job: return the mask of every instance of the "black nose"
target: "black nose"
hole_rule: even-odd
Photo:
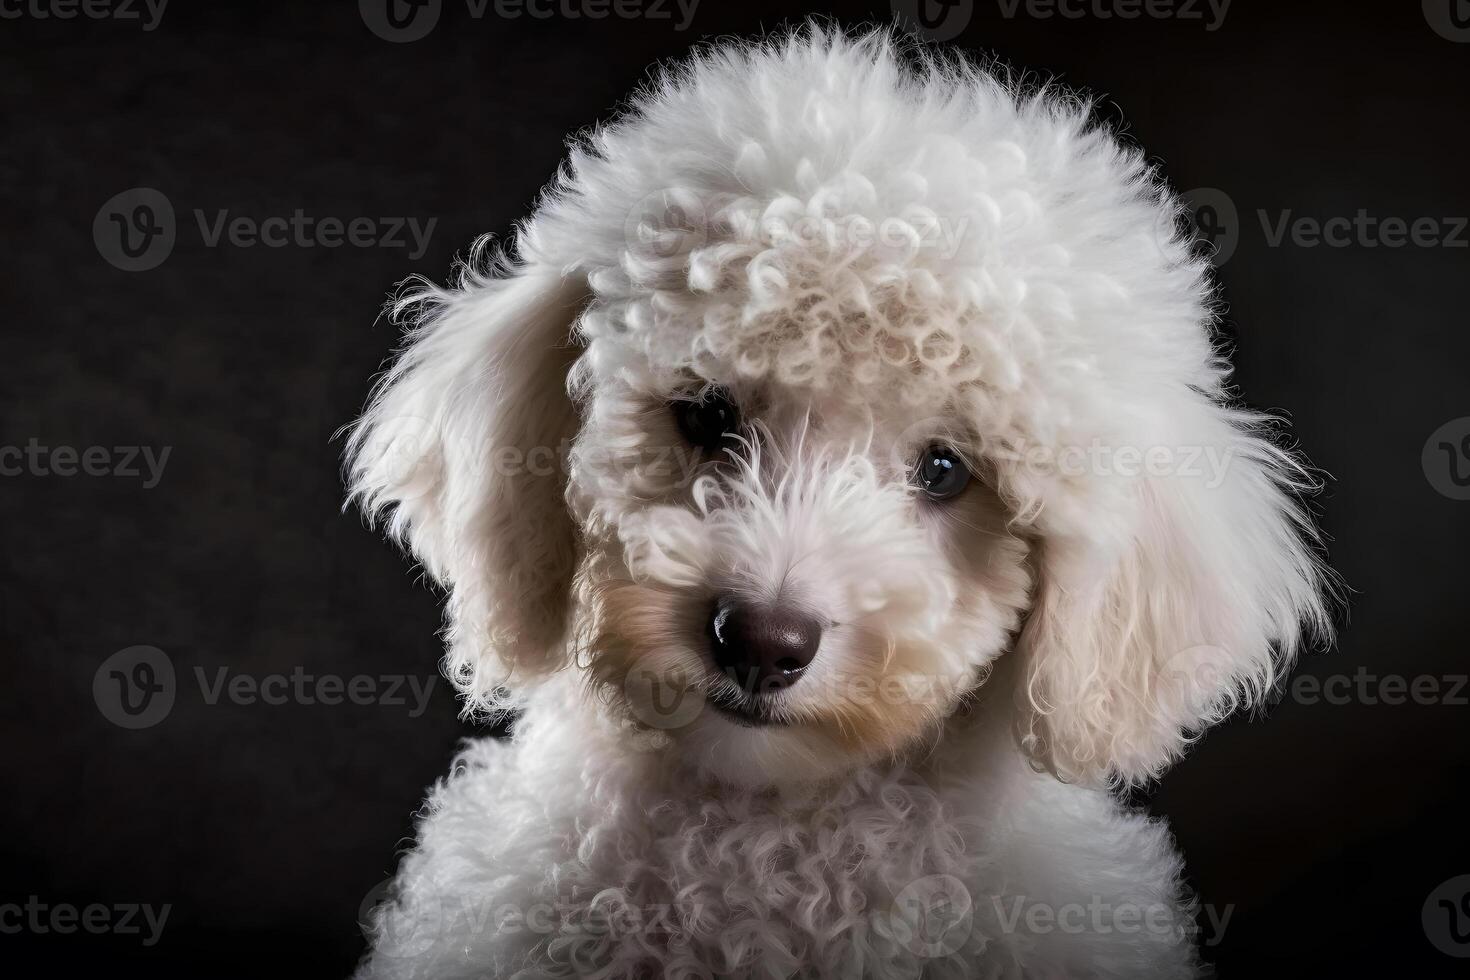
[[[708,627],[713,657],[719,670],[733,680],[749,695],[785,689],[796,681],[815,656],[821,639],[821,626],[813,617],[786,607],[772,607],[722,599],[716,603]]]

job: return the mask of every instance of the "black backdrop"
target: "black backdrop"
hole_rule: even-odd
[[[607,116],[653,64],[707,37],[754,34],[819,10],[851,23],[892,19],[887,5],[697,2],[689,19],[669,0],[626,1],[620,17],[595,0],[487,7],[446,0],[427,37],[399,41],[377,5],[170,2],[156,23],[140,0],[61,20],[68,0],[6,1],[0,27],[3,104],[4,368],[0,383],[0,635],[3,639],[0,961],[37,955],[55,973],[89,967],[154,976],[346,975],[360,952],[359,906],[393,867],[413,810],[469,730],[437,670],[439,601],[412,567],[340,507],[337,428],[352,418],[395,336],[375,314],[394,282],[415,271],[442,279],[454,254],[481,232],[507,233],[558,163],[565,134]],[[931,32],[1093,91],[1194,199],[1217,242],[1241,389],[1250,404],[1289,411],[1302,447],[1332,478],[1318,501],[1334,565],[1355,590],[1337,650],[1305,660],[1297,676],[1329,681],[1324,694],[1292,686],[1264,720],[1218,728],[1142,802],[1173,821],[1194,885],[1225,927],[1205,926],[1206,954],[1226,977],[1398,968],[1420,977],[1463,975],[1468,953],[1430,893],[1459,897],[1470,863],[1459,791],[1470,768],[1464,632],[1470,414],[1466,150],[1470,12],[1460,0],[1361,5],[1234,0],[1221,11],[1199,1],[964,0],[927,10]],[[302,244],[251,244],[248,227],[296,213],[360,220],[358,243],[327,247],[330,225]],[[423,248],[398,220],[435,221]],[[1313,245],[1312,221],[1351,224]],[[156,937],[135,904],[169,916]],[[212,238],[222,212],[245,231]],[[67,908],[95,919],[68,932]]]

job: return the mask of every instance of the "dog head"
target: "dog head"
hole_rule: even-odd
[[[982,682],[996,657],[1017,658],[1019,736],[1037,761],[1065,778],[1148,779],[1178,755],[1192,733],[1267,692],[1307,626],[1327,629],[1310,524],[1292,498],[1305,477],[1294,459],[1262,434],[1264,419],[1228,405],[1227,367],[1213,343],[1208,268],[1177,221],[1182,210],[1134,150],[1090,122],[1086,107],[1047,91],[1025,94],[963,61],[901,54],[884,35],[853,40],[810,29],[778,43],[712,51],[669,73],[618,122],[588,135],[519,235],[513,260],[479,244],[451,288],[424,287],[400,300],[409,338],[350,438],[352,494],[449,589],[448,665],[472,709],[506,705],[556,671],[575,670],[635,727],[665,733],[676,750],[725,779],[749,785],[819,777],[922,741]]]

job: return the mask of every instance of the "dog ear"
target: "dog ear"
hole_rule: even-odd
[[[394,319],[409,322],[404,349],[376,386],[365,413],[353,427],[347,447],[350,496],[374,524],[381,523],[448,591],[446,664],[451,677],[467,697],[466,711],[498,707],[508,700],[507,684],[520,686],[560,664],[575,557],[574,526],[565,504],[565,448],[576,427],[576,409],[567,391],[567,372],[580,350],[571,341],[572,324],[586,298],[585,282],[539,266],[510,268],[503,262],[481,263],[479,245],[450,289],[426,285],[394,304]]]
[[[1312,484],[1296,459],[1259,433],[1268,419],[1223,407],[1191,389],[1163,414],[1174,464],[1112,486],[1128,504],[1092,510],[1090,531],[1046,537],[1041,545],[1039,593],[1019,642],[1025,668],[1021,738],[1038,762],[1064,779],[1105,779],[1115,784],[1138,784],[1161,773],[1199,732],[1236,709],[1261,704],[1293,659],[1305,631],[1327,638],[1332,630],[1324,599],[1333,585],[1315,550],[1317,534],[1296,498]],[[1102,515],[1124,516],[1110,527]]]

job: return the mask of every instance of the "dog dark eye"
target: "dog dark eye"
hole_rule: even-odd
[[[734,436],[738,431],[740,422],[738,410],[725,392],[717,390],[709,393],[700,401],[678,401],[672,406],[680,432],[693,445],[701,448],[712,454],[721,452],[729,447]]]
[[[963,491],[970,481],[970,471],[951,449],[943,446],[931,446],[925,450],[921,456],[915,475],[916,482],[931,499],[942,500],[951,498]]]

